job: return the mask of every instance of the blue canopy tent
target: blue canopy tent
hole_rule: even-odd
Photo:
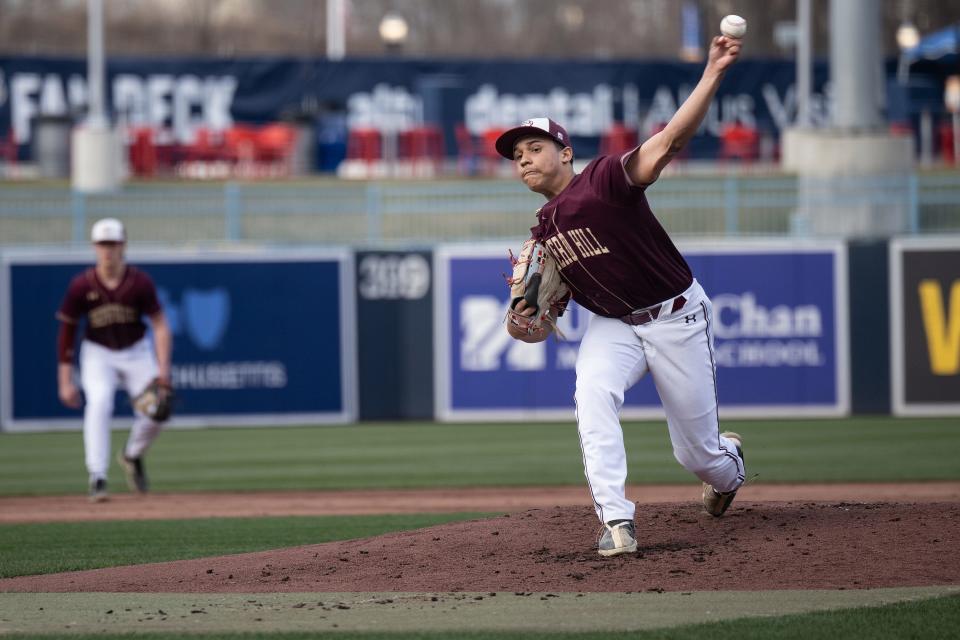
[[[943,77],[952,73],[956,73],[960,64],[960,22],[949,26],[929,34],[920,39],[917,45],[901,52],[898,63],[898,80],[902,83],[907,84],[911,71],[917,71]]]
[[[908,113],[915,114],[919,111],[921,122],[920,148],[922,157],[931,158],[934,148],[939,147],[941,154],[950,162],[956,162],[960,152],[960,114],[952,113],[949,122],[942,122],[938,129],[935,122],[945,112],[944,95],[945,82],[948,76],[960,73],[960,23],[956,23],[922,37],[917,45],[902,52],[899,60],[897,85],[906,103]]]
[[[912,104],[912,109],[937,109],[942,103],[943,86],[947,76],[960,73],[960,22],[923,36],[915,46],[902,51],[897,62],[896,82],[891,84],[889,90],[893,93],[891,106],[893,111],[899,111],[896,104],[905,100],[904,106]]]
[[[902,55],[908,64],[921,60],[935,61],[941,64],[948,65],[956,64],[960,50],[960,22],[927,35],[920,40],[916,46],[904,51]]]

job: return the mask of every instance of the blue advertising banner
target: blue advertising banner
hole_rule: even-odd
[[[376,128],[386,135],[431,123],[443,129],[447,155],[457,155],[458,131],[480,136],[488,130],[512,126],[526,118],[547,115],[564,124],[581,159],[596,155],[601,136],[615,123],[621,123],[647,137],[670,118],[698,81],[704,65],[671,60],[551,61],[506,61],[350,59],[334,62],[323,59],[270,57],[241,59],[189,58],[154,59],[109,57],[106,65],[107,104],[115,120],[129,127],[150,127],[157,131],[157,143],[192,143],[199,128],[220,133],[236,123],[261,123],[301,114],[330,122],[343,120],[349,128]],[[729,70],[703,125],[686,150],[694,158],[716,154],[721,132],[727,124],[741,123],[773,139],[796,121],[795,65],[791,60],[744,60]],[[9,135],[24,151],[31,140],[36,117],[73,117],[86,111],[86,62],[80,58],[0,57],[0,111],[0,140]],[[814,65],[813,124],[826,123],[828,116],[824,88],[829,76],[825,61]]]
[[[356,419],[356,360],[352,256],[345,250],[278,255],[258,254],[187,255],[182,253],[132,254],[129,260],[152,276],[174,339],[172,381],[177,392],[177,406],[172,426],[348,422]],[[28,430],[79,426],[79,413],[62,406],[57,399],[55,346],[58,324],[54,317],[71,277],[92,264],[92,257],[79,253],[66,256],[11,254],[3,255],[3,355],[0,365],[3,429]],[[122,393],[115,404],[117,416],[132,415],[129,400]]]
[[[680,246],[714,305],[715,350],[721,414],[728,417],[778,415],[843,415],[849,411],[848,353],[846,318],[846,262],[843,244],[822,242],[807,245],[767,240],[763,242]],[[509,296],[501,275],[508,267],[506,252],[502,247],[446,246],[437,251],[435,264],[436,416],[441,420],[515,419],[572,419],[577,349],[592,314],[573,303],[558,323],[567,340],[530,344],[513,341],[502,325]],[[656,390],[648,376],[626,393],[623,417],[644,418],[662,415]]]

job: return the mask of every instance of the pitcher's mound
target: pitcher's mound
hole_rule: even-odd
[[[594,548],[599,526],[592,510],[583,506],[535,509],[495,518],[457,523],[363,539],[212,558],[0,580],[0,591],[205,592],[440,592],[463,591],[516,592],[581,592],[803,589],[837,589],[960,584],[960,503],[798,503],[737,501],[723,518],[712,518],[693,502],[640,505],[637,510],[638,552],[610,559],[599,558]]]

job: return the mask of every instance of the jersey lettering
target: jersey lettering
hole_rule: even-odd
[[[604,254],[610,252],[608,248],[602,245],[597,241],[595,236],[589,228],[573,229],[567,232],[574,244],[580,251],[582,257],[591,257]]]
[[[610,251],[606,246],[602,246],[596,237],[591,229],[588,227],[583,231],[590,236],[595,246],[598,247],[598,253],[594,255],[598,255],[602,253],[609,253]]]
[[[107,288],[97,276],[94,268],[89,268],[72,279],[57,314],[61,321],[75,325],[81,318],[88,318],[84,338],[113,350],[126,349],[142,339],[147,329],[142,316],[152,316],[161,310],[152,278],[134,267],[128,266],[116,288]]]
[[[609,249],[598,241],[590,228],[578,228],[565,231],[561,231],[545,241],[549,249],[558,262],[561,269],[566,267],[582,258],[587,258],[610,253]]]
[[[602,156],[593,161],[571,180],[564,190],[540,209],[537,218],[538,223],[530,232],[544,241],[555,257],[576,302],[594,313],[608,317],[619,317],[639,308],[647,307],[677,296],[691,284],[693,277],[688,265],[651,210],[642,189],[628,182],[621,157]]]
[[[90,311],[88,315],[90,326],[95,329],[102,328],[114,324],[125,324],[138,322],[140,317],[136,310],[130,307],[118,304],[105,304]]]
[[[561,269],[562,269],[577,261],[578,258],[572,247],[562,233],[561,233],[545,240],[548,248],[556,259]]]

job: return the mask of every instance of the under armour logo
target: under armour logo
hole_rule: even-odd
[[[685,323],[688,324],[696,321],[696,316],[697,315],[693,314],[692,315],[688,315],[684,316],[685,320]]]

